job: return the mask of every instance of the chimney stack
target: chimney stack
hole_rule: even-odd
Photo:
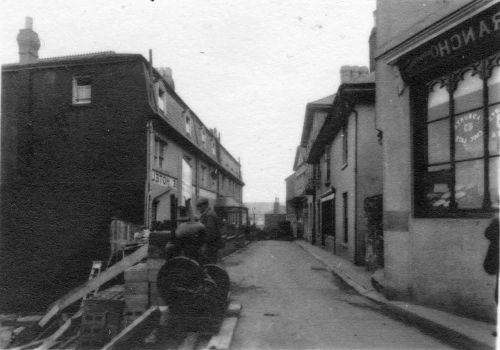
[[[158,70],[160,74],[166,81],[171,88],[175,91],[175,84],[173,78],[172,69],[169,67],[159,67]]]
[[[19,64],[28,64],[37,62],[38,58],[38,51],[40,47],[40,41],[37,33],[33,31],[33,19],[30,17],[25,17],[25,28],[20,30],[17,37],[17,40],[19,48]]]
[[[350,66],[346,65],[341,67],[340,72],[340,78],[341,84],[360,83],[367,81],[369,77],[369,71],[368,67],[364,66]]]

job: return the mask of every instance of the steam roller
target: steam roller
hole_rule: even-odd
[[[157,283],[160,295],[168,306],[171,323],[183,331],[205,331],[209,333],[217,328],[224,315],[228,301],[230,282],[227,272],[219,266],[214,264],[203,264],[204,259],[201,247],[203,243],[203,234],[204,226],[199,223],[185,223],[180,226],[176,233],[176,242],[167,245],[167,260],[158,272]]]

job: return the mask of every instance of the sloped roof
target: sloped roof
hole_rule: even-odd
[[[299,145],[296,150],[295,160],[294,161],[293,170],[296,170],[301,164],[305,160],[306,148]]]
[[[306,106],[306,108],[304,120],[300,145],[305,147],[311,130],[314,115],[313,111],[319,109],[327,109],[331,108],[336,95],[337,94],[333,94],[312,102],[309,102]]]
[[[307,103],[309,104],[307,105],[330,105],[332,104],[334,100],[335,94],[334,94],[327,96],[315,101]]]

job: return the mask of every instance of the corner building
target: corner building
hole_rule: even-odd
[[[500,4],[496,1],[414,1],[378,0],[376,14],[377,37],[376,66],[376,112],[383,135],[384,174],[383,179],[385,268],[383,286],[388,297],[412,300],[467,316],[493,321],[497,310],[494,299],[495,277],[484,272],[483,265],[489,242],[484,235],[485,229],[498,212],[498,188],[500,105]]]
[[[235,222],[243,222],[241,165],[220,143],[220,136],[216,130],[208,129],[176,92],[170,69],[155,69],[142,55],[108,52],[42,59],[38,58],[39,39],[28,19],[26,28],[21,30],[18,39],[20,50],[20,63],[2,65],[2,115],[0,275],[2,282],[1,309],[38,311],[87,278],[93,260],[107,260],[110,253],[110,224],[113,218],[150,228],[175,229],[178,216],[186,214],[198,197],[207,197],[213,206],[222,201],[217,209],[222,213],[226,213],[225,202],[230,202]]]

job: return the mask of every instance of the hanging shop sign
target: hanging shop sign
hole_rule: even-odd
[[[406,77],[412,77],[423,71],[441,68],[452,65],[454,61],[461,61],[469,59],[475,59],[474,55],[478,53],[477,48],[482,48],[478,51],[490,50],[493,52],[498,50],[498,43],[500,39],[500,2],[496,4],[479,14],[414,50],[398,61],[398,65]]]
[[[151,179],[152,183],[154,183],[163,187],[171,188],[173,189],[177,189],[177,179],[171,177],[163,174],[154,170],[151,173]]]

